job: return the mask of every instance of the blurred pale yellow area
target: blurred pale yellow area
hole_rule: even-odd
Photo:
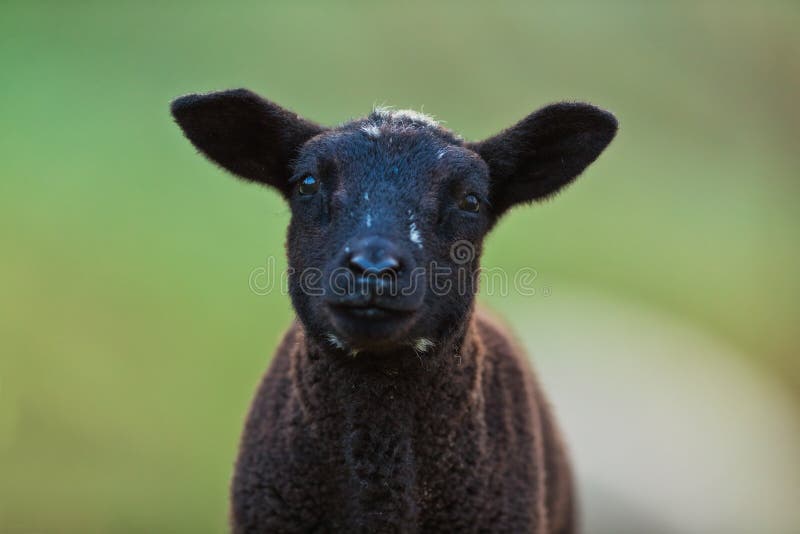
[[[377,104],[425,110],[471,140],[490,135],[544,104],[564,99],[589,101],[616,113],[622,127],[616,140],[578,182],[553,201],[512,212],[495,230],[486,243],[485,268],[535,269],[537,293],[482,296],[511,325],[530,352],[562,423],[574,457],[586,533],[800,533],[800,149],[800,4],[780,1],[716,1],[692,2],[409,2],[0,2],[0,533],[225,532],[228,484],[242,419],[255,386],[292,314],[286,294],[252,292],[250,274],[274,256],[281,270],[288,211],[274,192],[232,179],[197,155],[168,117],[168,102],[182,93],[246,86],[314,120],[332,125],[369,112]]]

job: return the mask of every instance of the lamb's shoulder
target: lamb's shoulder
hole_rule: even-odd
[[[510,328],[495,314],[480,306],[476,306],[473,322],[478,339],[478,344],[482,349],[485,366],[489,369],[502,375],[516,376],[514,382],[519,381],[525,384],[525,390],[534,393],[536,379],[525,351],[514,337]]]
[[[560,431],[553,415],[551,407],[541,387],[524,350],[500,319],[482,309],[477,309],[474,319],[484,351],[483,356],[485,361],[483,390],[486,406],[485,410],[488,428],[502,447],[522,441],[528,443],[535,459],[520,471],[520,466],[510,468],[509,472],[524,472],[538,482],[539,491],[544,493],[544,498],[536,498],[539,514],[546,513],[548,526],[554,532],[573,532],[574,526],[571,471]],[[507,455],[507,461],[513,462],[513,455]],[[540,466],[531,470],[534,465]]]

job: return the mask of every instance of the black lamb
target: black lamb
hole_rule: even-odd
[[[566,533],[575,531],[574,504],[567,458],[556,424],[525,357],[503,329],[474,306],[483,237],[510,207],[549,197],[577,177],[612,141],[618,126],[612,114],[583,103],[561,103],[544,107],[501,133],[480,142],[466,142],[422,113],[377,109],[368,116],[331,129],[318,125],[243,89],[180,97],[172,105],[172,113],[190,141],[208,158],[233,174],[277,188],[292,209],[287,241],[290,293],[297,317],[279,347],[253,401],[242,437],[232,485],[231,523],[234,532],[511,532]]]

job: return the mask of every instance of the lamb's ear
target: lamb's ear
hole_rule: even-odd
[[[545,198],[568,184],[596,159],[614,137],[617,130],[617,121],[611,113],[583,103],[559,103],[547,106],[531,114],[515,125],[484,141],[468,144],[469,148],[477,152],[488,164],[491,179],[490,198],[493,212],[498,216],[515,204]]]
[[[204,94],[191,94],[175,99],[171,105],[172,115],[187,137],[206,157],[227,170],[243,178],[273,186],[287,196],[290,191],[290,165],[300,147],[312,137],[325,129],[245,89],[227,91]]]

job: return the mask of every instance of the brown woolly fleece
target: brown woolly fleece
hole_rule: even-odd
[[[434,363],[400,368],[370,365],[357,359],[331,359],[320,355],[295,321],[281,344],[253,402],[242,439],[233,486],[235,531],[240,532],[513,532],[566,533],[574,531],[570,473],[562,442],[548,405],[525,357],[501,327],[479,309],[469,322],[461,344],[452,339],[435,354],[424,357]]]

